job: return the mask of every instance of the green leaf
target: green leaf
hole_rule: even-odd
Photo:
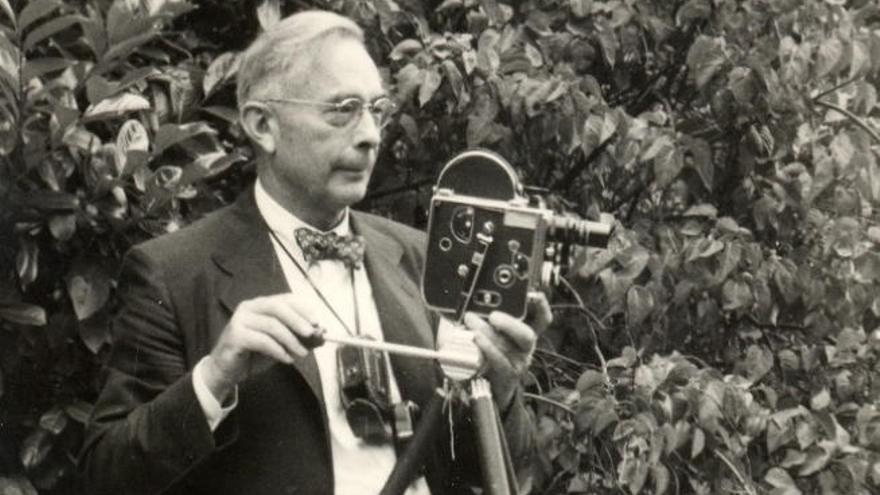
[[[752,294],[748,284],[742,281],[728,279],[724,284],[722,288],[722,294],[723,308],[728,311],[750,307],[753,302]]]
[[[717,209],[714,205],[706,203],[702,203],[704,204],[694,205],[684,212],[683,216],[688,217],[703,217],[716,218],[717,214]]]
[[[679,175],[683,167],[683,157],[680,150],[674,147],[665,148],[654,160],[654,169],[655,181],[658,187],[662,188],[667,186],[673,182]]]
[[[12,91],[17,95],[19,91],[19,63],[21,56],[18,47],[11,43],[6,36],[0,35],[0,75]]]
[[[474,147],[479,145],[484,142],[490,134],[491,126],[499,112],[499,105],[494,95],[487,91],[483,91],[477,93],[473,110],[467,115],[468,122],[466,132],[467,143],[469,147]]]
[[[422,70],[414,64],[410,63],[401,68],[395,75],[397,95],[398,101],[405,102],[409,100],[415,92],[421,85],[424,78],[422,74]]]
[[[708,0],[690,0],[676,12],[676,25],[684,25],[696,21],[709,18],[709,17],[712,12],[712,6]]]
[[[623,485],[628,487],[630,493],[635,494],[639,493],[647,480],[649,465],[641,458],[629,453],[628,448],[623,460],[618,467],[618,481]]]
[[[830,147],[831,155],[834,162],[837,166],[839,170],[847,170],[851,164],[855,150],[851,139],[847,133],[838,133],[832,140]]]
[[[149,148],[149,138],[146,130],[139,120],[130,119],[121,126],[117,135],[116,142],[116,149],[115,158],[117,175],[121,175],[126,167],[129,151],[135,151],[146,152]]]
[[[738,241],[729,241],[721,256],[718,271],[716,272],[715,279],[720,282],[726,279],[730,274],[739,264],[742,257],[742,244]]]
[[[209,66],[202,81],[203,91],[206,99],[218,88],[227,81],[232,79],[236,74],[238,70],[240,61],[240,54],[236,52],[225,52],[214,59]]]
[[[23,51],[27,52],[37,44],[62,31],[79,22],[79,16],[68,15],[53,19],[42,24],[31,32],[26,38],[23,47]]]
[[[795,490],[792,495],[801,493],[790,474],[785,469],[774,467],[769,470],[763,479],[772,486],[776,488]]]
[[[87,319],[101,309],[109,299],[111,279],[104,267],[98,261],[78,260],[66,277],[66,282],[68,294],[73,306],[74,312],[80,321]]]
[[[398,61],[403,59],[412,57],[424,48],[420,40],[409,38],[401,41],[394,47],[389,55],[389,58],[394,61]]]
[[[105,36],[104,23],[101,14],[92,8],[87,7],[87,13],[88,17],[79,17],[80,25],[83,31],[83,43],[91,49],[96,58],[100,59],[106,50],[107,40]]]
[[[276,25],[281,20],[281,9],[280,0],[263,0],[257,8],[257,16],[260,25],[263,31],[267,31]]]
[[[42,307],[30,304],[20,303],[0,303],[0,319],[2,319],[17,324],[35,326],[45,326],[47,321],[46,312]]]
[[[796,353],[789,349],[782,349],[777,355],[781,366],[784,370],[791,371],[800,370],[800,359]]]
[[[756,383],[772,369],[774,361],[774,357],[772,351],[762,346],[752,345],[747,349],[744,364],[746,375],[752,383]]]
[[[138,19],[142,19],[148,15],[139,0],[113,0],[106,14],[107,39],[112,44],[117,43],[136,34],[130,30],[131,24]]]
[[[489,19],[491,26],[497,26],[503,24],[503,15],[500,7],[498,4],[497,0],[479,0],[482,7],[484,11]]]
[[[807,459],[806,453],[799,450],[793,449],[787,449],[785,458],[781,461],[780,466],[784,468],[787,468],[800,465]]]
[[[235,108],[220,106],[211,106],[207,107],[201,107],[200,110],[204,112],[219,118],[225,121],[229,124],[236,124],[238,121],[238,112]]]
[[[23,8],[18,17],[18,22],[17,33],[23,33],[34,22],[46,16],[63,4],[61,0],[32,0]]]
[[[38,190],[27,193],[20,201],[22,206],[37,209],[43,211],[66,211],[73,210],[79,207],[80,201],[76,195],[67,192],[47,190]]]
[[[690,156],[690,164],[692,168],[696,170],[706,190],[710,192],[713,191],[714,185],[715,166],[713,160],[711,149],[708,143],[702,139],[695,139],[691,138],[683,141]]]
[[[655,305],[653,294],[649,289],[643,286],[635,285],[630,288],[627,294],[627,326],[631,328],[640,324],[652,313]]]
[[[130,93],[123,93],[100,101],[96,104],[90,105],[86,110],[83,116],[85,120],[101,120],[120,117],[128,113],[138,111],[150,109],[150,104],[148,100],[142,96]]]
[[[622,351],[621,356],[608,361],[607,366],[610,367],[619,367],[630,368],[638,361],[638,355],[635,349],[630,346],[626,346]]]
[[[654,482],[654,488],[653,495],[662,495],[666,493],[670,485],[671,477],[669,470],[664,464],[651,464],[651,475]]]
[[[16,26],[16,22],[17,22],[15,13],[10,4],[8,0],[0,0],[0,8],[6,15],[9,19],[13,26]]]
[[[583,396],[584,396],[598,392],[604,392],[606,383],[606,378],[604,374],[598,371],[587,369],[581,375],[578,379],[576,386],[576,390]]]
[[[450,60],[444,60],[442,65],[448,81],[458,103],[457,108],[462,109],[470,100],[470,96],[467,90],[466,83],[461,73],[455,63]]]
[[[850,65],[849,78],[853,79],[857,76],[863,74],[871,69],[870,50],[864,43],[856,39],[851,42],[849,46],[851,51],[850,56]]]
[[[91,404],[81,400],[75,402],[66,406],[64,410],[71,419],[83,425],[87,424],[93,408]]]
[[[77,62],[71,59],[56,57],[45,57],[31,60],[26,60],[22,72],[22,80],[29,81],[35,77],[40,77],[49,72],[55,72],[69,67]]]
[[[423,79],[420,86],[419,95],[419,106],[422,107],[429,102],[439,88],[442,82],[442,77],[436,66],[432,66],[422,72]]]
[[[831,452],[818,445],[813,445],[808,449],[806,461],[802,464],[798,474],[800,476],[808,476],[822,470],[827,465],[831,458]]]
[[[701,428],[697,427],[694,430],[692,440],[690,458],[694,459],[701,453],[702,453],[705,447],[705,440],[706,442],[705,434]]]
[[[104,54],[101,60],[104,69],[110,68],[110,63],[118,59],[122,59],[126,58],[138,48],[156,37],[159,33],[154,29],[149,29],[139,34],[110,45]]]
[[[70,240],[76,232],[76,214],[66,214],[64,215],[54,215],[49,221],[49,229],[53,237],[61,242]]]
[[[814,71],[817,78],[822,78],[829,74],[838,65],[843,54],[843,45],[837,37],[831,37],[823,40],[819,47],[814,68]]]
[[[799,447],[803,450],[807,449],[811,445],[817,440],[817,433],[812,422],[810,421],[798,421],[795,430],[795,438],[797,439]]]
[[[616,31],[610,26],[604,25],[606,26],[600,26],[598,33],[599,41],[599,45],[602,49],[602,55],[609,67],[614,68],[614,65],[617,61],[617,52],[620,51],[620,40],[618,39]]]
[[[714,38],[704,35],[700,35],[690,48],[687,57],[687,65],[696,83],[698,90],[707,84],[726,62],[725,42],[724,38],[718,37]]]
[[[798,300],[801,294],[796,282],[794,270],[797,270],[794,266],[789,266],[790,262],[786,263],[780,262],[774,263],[773,278],[774,282],[787,304],[793,304]]]
[[[39,428],[32,431],[30,435],[25,439],[21,446],[20,455],[20,459],[25,469],[32,470],[40,466],[47,458],[53,447],[53,436],[47,431]]]
[[[205,171],[203,177],[211,177],[220,174],[234,164],[247,160],[248,155],[241,149],[237,149],[229,153],[220,152],[215,154],[205,155],[196,160],[193,165],[201,168]]]
[[[862,283],[871,283],[880,280],[880,253],[869,251],[854,260],[855,266],[855,279]]]
[[[172,146],[176,145],[201,134],[207,134],[216,135],[217,131],[206,122],[200,121],[180,125],[174,124],[166,124],[159,128],[155,136],[153,155],[157,156]]]
[[[59,407],[54,407],[42,415],[39,420],[39,426],[45,430],[48,431],[54,435],[60,435],[68,425],[68,418],[63,409]]]

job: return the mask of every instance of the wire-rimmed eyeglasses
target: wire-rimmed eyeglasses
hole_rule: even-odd
[[[379,128],[385,127],[390,121],[396,105],[392,99],[386,96],[381,96],[371,102],[355,97],[346,98],[338,102],[330,102],[291,98],[264,98],[257,101],[265,102],[308,105],[326,108],[325,115],[328,123],[336,127],[345,127],[355,124],[362,115],[365,109],[369,112]]]

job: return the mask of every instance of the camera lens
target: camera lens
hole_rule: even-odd
[[[474,219],[474,208],[467,206],[469,207],[458,207],[453,213],[451,221],[451,230],[455,238],[460,242],[466,244],[470,242],[473,233]]]
[[[554,215],[550,219],[547,234],[548,240],[555,242],[561,242],[601,248],[606,248],[612,231],[612,225],[569,217]]]

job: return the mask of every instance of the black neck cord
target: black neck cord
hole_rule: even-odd
[[[349,269],[351,279],[352,293],[354,305],[355,329],[354,333],[336,311],[302,266],[287,248],[278,236],[276,232],[267,225],[270,234],[286,255],[293,263],[322,302],[342,326],[345,331],[351,336],[360,336],[360,323],[359,310],[355,288],[354,273],[354,268]]]

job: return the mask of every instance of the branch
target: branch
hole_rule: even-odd
[[[814,99],[815,103],[826,108],[834,110],[842,114],[851,120],[855,124],[867,132],[874,140],[878,144],[880,144],[880,135],[870,127],[861,119],[850,111],[837,105],[818,99]]]
[[[840,83],[827,90],[826,90],[811,98],[815,101],[844,87],[862,78],[860,74],[850,79]]]
[[[531,393],[523,392],[524,397],[548,404],[553,406],[573,416],[577,413],[570,407],[562,403],[552,399],[539,395]]]
[[[565,186],[570,186],[574,181],[587,167],[590,164],[596,160],[610,143],[613,138],[617,135],[616,131],[596,147],[590,153],[586,158],[571,168],[561,180],[557,181],[553,188],[567,190],[569,189]]]
[[[801,325],[789,324],[779,324],[763,323],[758,321],[752,314],[747,314],[740,318],[745,320],[760,330],[773,329],[805,331],[805,327]]]
[[[746,482],[745,478],[731,461],[725,457],[722,453],[717,450],[712,449],[713,454],[721,460],[734,474],[743,486],[746,491],[749,495],[757,495],[757,494],[751,484]]]

